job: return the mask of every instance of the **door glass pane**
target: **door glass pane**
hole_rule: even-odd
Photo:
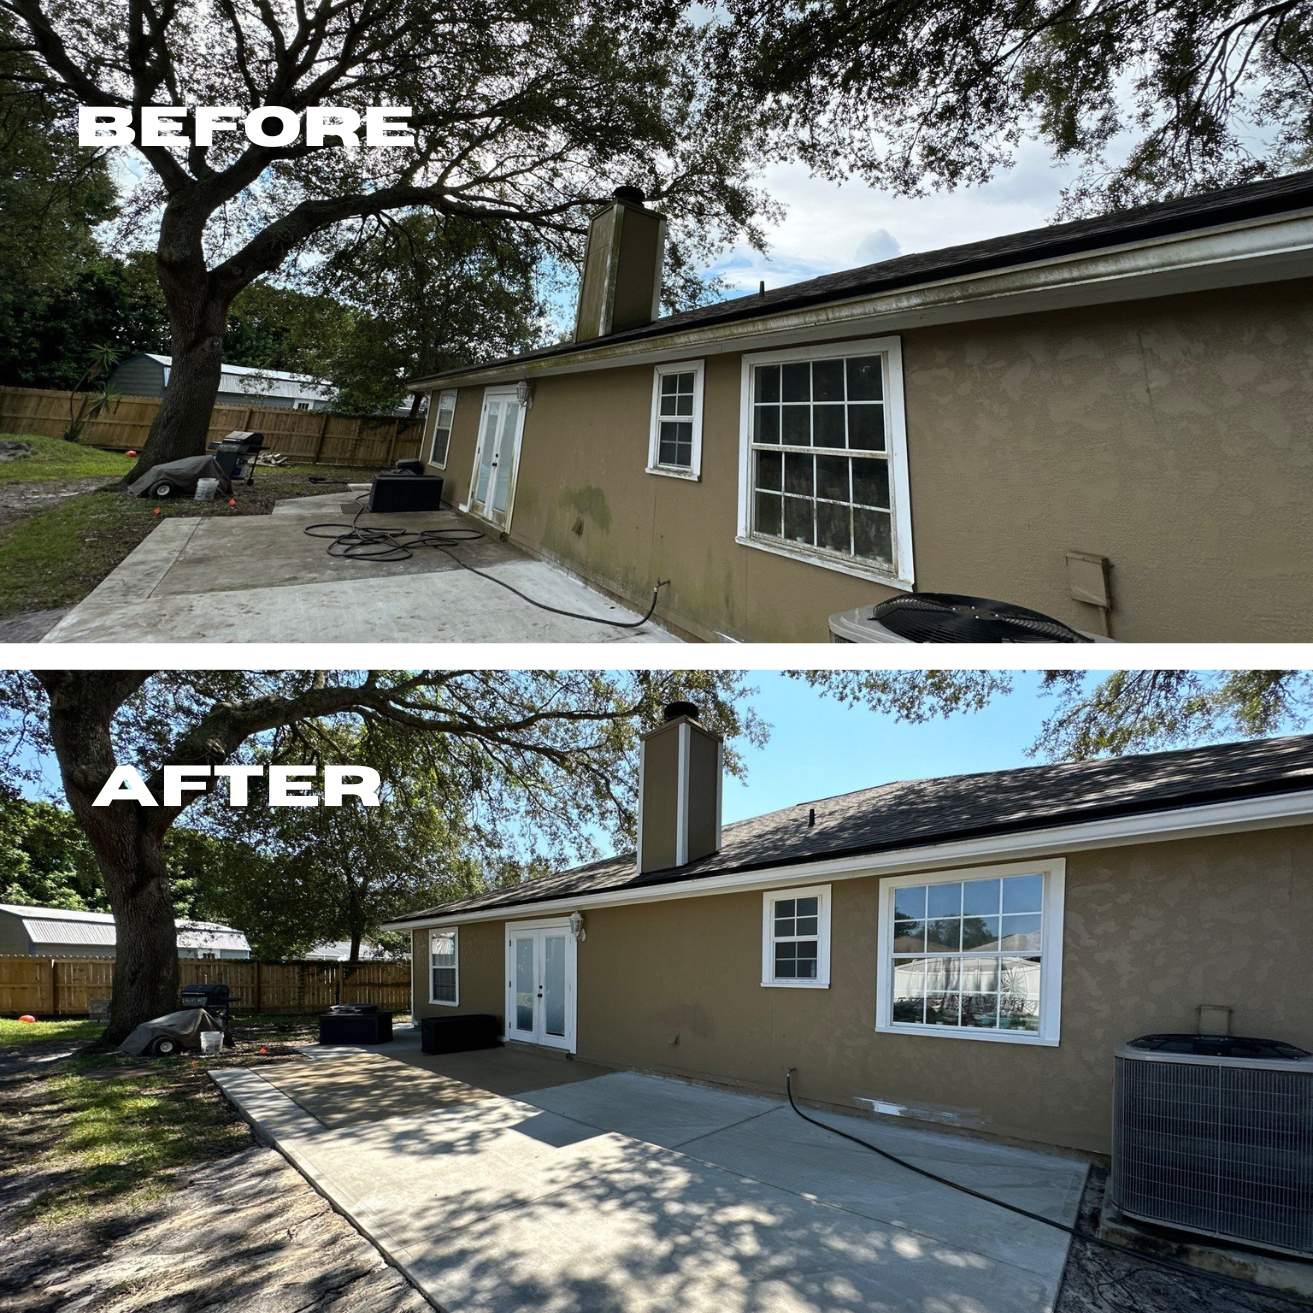
[[[565,1037],[566,940],[564,935],[553,934],[545,937],[544,1003],[544,1021],[545,1033],[557,1037]]]
[[[498,402],[490,402],[484,413],[480,443],[479,466],[475,487],[474,502],[483,504],[487,498],[490,471],[496,446],[502,403]]]
[[[515,1030],[532,1033],[534,1029],[534,942],[532,936],[523,936],[515,939]]]
[[[515,463],[515,433],[518,417],[518,404],[508,401],[504,405],[499,443],[499,460],[491,509],[502,517],[508,508],[510,485]]]

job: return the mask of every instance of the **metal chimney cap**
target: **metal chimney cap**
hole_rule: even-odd
[[[664,721],[668,723],[681,717],[686,717],[696,720],[698,716],[698,708],[695,704],[685,701],[676,701],[665,706],[663,715]]]
[[[642,206],[646,199],[644,191],[636,186],[623,185],[613,189],[613,199]]]

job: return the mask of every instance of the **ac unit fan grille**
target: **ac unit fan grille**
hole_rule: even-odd
[[[912,642],[988,642],[992,643],[1085,642],[1085,637],[1059,621],[1030,609],[992,599],[950,594],[925,593],[897,597],[878,604],[872,609],[871,618],[902,638]]]
[[[1313,1072],[1117,1057],[1115,1145],[1111,1194],[1118,1207],[1128,1214],[1152,1222],[1313,1257]]]

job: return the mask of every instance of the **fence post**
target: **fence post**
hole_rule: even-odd
[[[305,1012],[304,1002],[305,992],[305,963],[299,963],[297,967],[297,1013]]]
[[[318,464],[321,458],[327,431],[331,417],[331,412],[325,411],[321,423],[316,446],[315,452],[312,463]]]
[[[258,959],[255,964],[254,993],[254,1011],[259,1013],[263,1011],[262,1004],[262,964]]]
[[[50,984],[51,1016],[59,1016],[58,997],[58,963],[53,957],[50,961]]]
[[[400,428],[400,419],[394,419],[392,434],[389,445],[386,463],[390,467],[394,462],[395,452],[398,441]]]

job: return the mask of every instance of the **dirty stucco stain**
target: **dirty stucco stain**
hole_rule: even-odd
[[[568,489],[563,492],[560,499],[564,507],[575,512],[577,518],[590,522],[601,532],[609,532],[612,522],[612,517],[603,489],[594,485],[587,485],[581,487]]]

